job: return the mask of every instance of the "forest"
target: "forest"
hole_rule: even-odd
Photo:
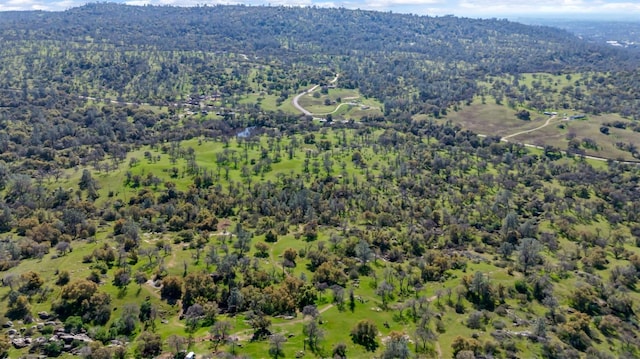
[[[222,5],[191,8],[119,5],[100,2],[62,12],[0,12],[0,322],[0,357],[183,358],[192,351],[199,358],[634,358],[640,356],[637,282],[640,277],[640,172],[637,164],[640,105],[638,51],[584,40],[564,30],[494,19],[418,16],[357,10]]]

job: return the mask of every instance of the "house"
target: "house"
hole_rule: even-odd
[[[195,353],[193,352],[189,352],[185,357],[185,359],[195,359]]]
[[[578,115],[575,115],[570,117],[570,120],[582,119],[586,118],[586,115],[582,114]]]

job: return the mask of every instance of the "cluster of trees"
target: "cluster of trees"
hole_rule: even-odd
[[[183,191],[167,180],[153,191],[154,184],[141,182],[127,203],[109,200],[98,208],[75,196],[53,208],[36,206],[33,211],[17,211],[8,228],[25,221],[42,227],[36,212],[48,208],[63,221],[82,208],[82,220],[52,228],[68,234],[68,244],[83,238],[82,223],[90,227],[99,220],[112,224],[115,249],[104,245],[85,258],[99,273],[113,269],[113,284],[124,288],[134,279],[139,285],[147,281],[147,275],[132,270],[139,257],[147,257],[154,279],[162,281],[162,297],[172,304],[180,300],[190,327],[211,326],[219,313],[254,312],[257,337],[270,336],[265,316],[294,314],[315,303],[329,289],[339,307],[347,308],[350,282],[372,275],[382,308],[391,308],[396,298],[419,296],[402,307],[416,323],[423,323],[421,334],[426,343],[436,337],[432,311],[419,310],[427,300],[418,293],[427,282],[445,281],[451,271],[465,267],[475,252],[492,254],[510,271],[519,271],[524,278],[511,286],[495,284],[481,271],[464,279],[460,290],[437,295],[447,298],[441,308],[449,306],[460,314],[468,313],[468,304],[474,308],[467,322],[472,329],[484,326],[511,299],[539,302],[548,307],[547,326],[558,326],[558,339],[579,351],[591,348],[591,340],[562,323],[575,323],[557,311],[558,298],[551,278],[567,278],[577,267],[585,272],[578,287],[566,298],[575,310],[593,316],[589,322],[611,332],[610,322],[617,322],[618,334],[633,333],[633,296],[625,293],[638,281],[638,261],[627,248],[639,234],[636,168],[612,161],[605,170],[597,170],[582,161],[571,162],[528,153],[522,146],[489,138],[482,139],[459,129],[427,122],[410,122],[380,130],[335,128],[333,138],[322,130],[314,152],[300,151],[306,140],[278,137],[258,153],[260,158],[274,158],[289,145],[293,156],[306,156],[312,165],[278,177],[278,181],[238,183],[213,170],[215,186],[195,186],[203,170],[191,174],[194,185]],[[110,300],[92,280],[100,283],[100,273],[64,286],[52,309],[63,318],[81,316],[86,322],[105,323],[109,318]],[[184,276],[167,275],[162,259],[172,248],[163,240],[150,247],[141,241],[141,231],[166,232],[192,249],[194,261],[204,260],[210,272],[189,272],[186,263]],[[281,264],[283,271],[264,269],[259,260],[269,251],[269,244],[291,232],[310,244],[304,251],[287,250]],[[24,277],[7,315],[23,318],[30,315],[26,293],[34,293],[42,283]],[[112,324],[111,335],[132,334],[142,310],[133,309]],[[210,233],[221,218],[236,218],[239,223],[230,237],[220,236],[212,242]],[[334,157],[335,148],[360,169],[353,173],[337,172],[338,163],[320,163]],[[312,276],[289,276],[287,268],[294,268],[304,262]],[[607,251],[612,251],[618,259],[629,261],[629,265],[608,268]],[[251,158],[239,156],[238,165],[228,164],[230,172],[241,172]],[[78,186],[88,189],[96,185],[88,171],[82,175]],[[319,232],[330,228],[342,228],[330,236],[329,243],[317,240]],[[599,225],[603,221],[612,227],[606,231],[586,232],[581,226]],[[381,277],[369,266],[383,259],[388,265]],[[579,244],[575,253],[562,249],[559,243],[567,240]],[[17,243],[36,240],[30,228]],[[353,342],[369,347],[375,345],[357,335]],[[597,274],[604,270],[612,273],[607,281]],[[175,156],[186,162],[188,149]],[[248,257],[253,242],[257,258]],[[265,242],[255,240],[255,235],[265,235]],[[8,189],[18,179],[9,178]],[[256,146],[239,140],[240,146]],[[12,258],[8,246],[4,255]],[[558,265],[548,258],[560,258]],[[632,238],[623,230],[629,227]]]
[[[209,326],[216,349],[228,341],[232,325],[220,316],[245,315],[256,340],[268,340],[272,357],[282,357],[286,338],[272,331],[270,316],[303,314],[305,346],[323,356],[324,327],[316,305],[330,297],[344,316],[356,309],[358,285],[368,283],[381,310],[390,311],[406,331],[390,331],[381,357],[406,357],[410,351],[434,353],[434,342],[447,331],[444,316],[457,315],[472,330],[494,327],[494,338],[456,338],[452,349],[457,357],[504,354],[518,357],[518,347],[504,330],[507,320],[527,327],[548,357],[561,357],[561,353],[603,355],[595,347],[601,335],[617,344],[615,355],[638,355],[636,285],[640,275],[640,260],[632,247],[640,246],[640,178],[637,167],[613,161],[595,169],[582,159],[567,159],[553,146],[536,153],[494,137],[481,138],[458,127],[429,120],[413,120],[410,115],[427,112],[434,119],[480,95],[507,99],[510,105],[544,109],[556,100],[559,107],[634,114],[637,70],[622,75],[632,56],[620,50],[582,42],[561,31],[494,20],[435,18],[334,9],[222,6],[199,8],[131,7],[112,4],[92,4],[65,12],[48,14],[22,13],[0,14],[0,32],[11,44],[0,51],[22,60],[27,70],[10,65],[2,68],[0,110],[0,270],[8,270],[24,261],[71,254],[77,242],[102,241],[81,257],[91,274],[76,279],[63,269],[51,287],[34,271],[5,276],[2,283],[9,288],[4,312],[10,319],[33,320],[33,301],[51,301],[51,309],[72,332],[84,329],[101,344],[120,337],[136,338],[136,356],[151,357],[162,351],[162,338],[154,333],[157,309],[150,301],[126,304],[115,317],[110,295],[100,287],[113,284],[123,296],[133,281],[140,288],[150,279],[160,288],[160,298],[170,306],[180,303],[187,334]],[[384,117],[322,127],[308,119],[238,103],[239,95],[260,91],[285,99],[310,83],[324,84],[338,70],[340,84],[384,101]],[[195,96],[219,92],[232,110],[220,122],[131,104],[87,105],[86,95],[136,96],[131,100],[169,103],[188,95]],[[545,93],[554,86],[537,74],[531,86],[520,85],[521,76],[484,77],[529,71],[590,71],[550,100]],[[353,324],[349,342],[374,353],[380,346],[376,323],[366,320]],[[191,255],[178,273],[170,271],[165,260],[178,245]],[[534,322],[517,317],[511,305],[516,302],[530,312],[534,301],[544,316]],[[512,279],[497,281],[483,270],[463,275],[470,263],[492,266]],[[195,138],[215,142],[215,153],[204,155],[183,141]],[[87,347],[87,355],[126,355],[97,343]],[[186,338],[174,336],[165,339],[172,351],[181,352]],[[276,258],[271,251],[284,238],[295,242]],[[457,283],[427,298],[425,286]],[[333,343],[332,355],[344,358],[348,344]],[[255,125],[250,137],[234,138],[235,133]],[[164,237],[152,243],[142,239],[149,231]],[[69,189],[69,173],[78,168],[78,177]],[[144,151],[144,159],[127,155],[133,149]],[[615,87],[625,96],[602,96]],[[228,232],[218,233],[222,223],[233,223]],[[523,109],[517,116],[526,121],[532,114]],[[113,186],[102,189],[97,174]],[[120,174],[124,183],[108,182]],[[165,158],[170,168],[158,169]],[[166,27],[148,26],[161,20]],[[483,79],[491,88],[477,85]],[[286,171],[276,169],[285,161]]]
[[[5,13],[0,16],[0,32],[5,40],[16,45],[3,47],[6,57],[16,59],[16,63],[3,69],[2,87],[18,89],[17,97],[32,86],[20,75],[26,71],[39,92],[61,91],[74,95],[117,98],[132,101],[169,104],[192,95],[221,95],[230,104],[238,104],[233,99],[242,94],[261,92],[278,95],[280,103],[309,84],[325,83],[329,74],[341,72],[340,84],[347,88],[359,88],[365,96],[374,97],[384,103],[385,114],[399,117],[420,113],[443,115],[453,106],[460,106],[482,92],[477,83],[489,76],[538,72],[559,73],[593,73],[604,79],[569,88],[550,102],[592,113],[618,112],[630,117],[638,112],[636,86],[638,74],[636,53],[605,45],[586,42],[565,31],[543,26],[528,26],[508,21],[419,16],[340,9],[222,6],[199,8],[135,7],[113,4],[90,4],[60,13]],[[533,109],[545,105],[539,100],[548,96],[500,90],[500,96],[523,98]],[[252,77],[251,70],[260,67],[260,73]],[[102,40],[87,43],[86,38]],[[613,96],[611,84],[619,93]]]
[[[502,77],[491,79],[488,87],[479,89],[478,92],[483,99],[487,96],[493,97],[498,104],[505,104],[513,108],[524,106],[542,112],[549,109],[566,110],[577,110],[596,115],[608,113],[616,113],[629,118],[638,119],[637,114],[638,102],[634,99],[638,97],[637,87],[632,85],[638,81],[638,71],[621,71],[610,74],[590,71],[576,74],[567,74],[563,76],[552,74],[533,74],[531,84],[526,84],[522,75]]]

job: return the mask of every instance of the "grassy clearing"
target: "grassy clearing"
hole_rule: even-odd
[[[259,106],[265,111],[282,111],[286,113],[298,113],[291,103],[292,97],[288,98],[279,104],[278,101],[279,96],[273,95],[269,95],[265,93],[254,93],[242,96],[238,103],[245,104],[255,104]]]
[[[517,132],[534,128],[542,124],[546,121],[546,117],[535,117],[530,121],[525,121],[519,120],[516,116],[516,111],[504,106],[488,104],[484,105],[480,104],[474,104],[462,108],[456,112],[449,112],[446,118],[454,124],[459,124],[464,128],[480,134],[504,136]]]
[[[571,139],[577,140],[581,144],[579,148],[589,155],[615,159],[633,160],[631,153],[622,150],[615,144],[619,143],[639,145],[640,141],[636,133],[629,129],[625,129],[609,128],[609,136],[600,132],[600,128],[606,123],[611,122],[612,118],[616,118],[616,116],[591,116],[587,119],[583,120],[564,121],[527,134],[521,135],[513,138],[520,141],[534,144],[542,146],[549,145],[563,149],[567,148]],[[584,143],[585,139],[593,140],[597,146],[597,149],[586,147]]]
[[[334,117],[358,120],[365,116],[379,116],[382,114],[381,110],[382,106],[378,101],[362,97],[358,90],[335,88],[329,88],[326,94],[322,92],[321,87],[312,92],[299,98],[299,105],[316,115],[326,115],[330,114]]]
[[[567,121],[562,118],[564,114],[560,114],[558,118],[550,122],[548,126],[536,130],[511,137],[510,141],[532,144],[538,146],[550,145],[563,150],[567,149],[572,139],[578,140],[578,149],[589,155],[613,159],[633,160],[631,153],[620,148],[619,144],[631,144],[635,146],[640,145],[640,139],[634,131],[629,128],[625,129],[610,127],[608,135],[602,133],[601,128],[606,124],[617,122],[630,124],[629,120],[624,119],[617,115],[589,116],[585,119]],[[520,121],[516,116],[516,111],[507,107],[493,104],[475,104],[448,113],[446,119],[465,128],[477,133],[487,135],[509,136],[522,131],[528,131],[544,125],[549,116],[532,113],[532,121]],[[594,140],[597,148],[592,147],[584,142]]]

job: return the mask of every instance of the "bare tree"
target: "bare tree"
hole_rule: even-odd
[[[170,335],[167,339],[167,343],[174,353],[175,354],[177,354],[182,351],[186,342],[185,338],[184,337],[173,334],[174,335]]]
[[[276,334],[272,334],[269,339],[269,343],[270,345],[269,350],[269,354],[275,359],[277,359],[284,355],[283,350],[284,343],[286,342],[286,338],[281,334],[277,333]]]
[[[219,321],[214,324],[210,330],[210,334],[212,335],[212,340],[214,344],[214,350],[217,350],[218,346],[222,343],[226,341],[229,334],[233,326],[231,322],[226,320],[222,320],[224,321]]]
[[[319,342],[324,338],[324,330],[320,326],[317,320],[312,320],[303,327],[303,334],[306,335],[306,343],[308,343],[309,347],[312,351],[317,351]]]

